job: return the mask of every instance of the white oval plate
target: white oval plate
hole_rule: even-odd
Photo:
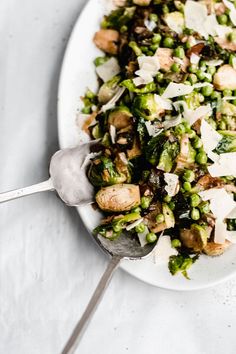
[[[76,24],[68,44],[62,68],[59,87],[58,110],[59,139],[61,148],[72,147],[82,142],[86,139],[86,135],[79,129],[76,120],[78,111],[81,106],[80,98],[88,88],[95,90],[97,86],[97,81],[93,63],[93,59],[101,53],[95,47],[92,40],[94,35],[105,12],[105,6],[106,0],[90,0],[80,16]],[[151,260],[133,261],[124,261],[121,266],[125,270],[139,279],[156,286],[168,289],[185,291],[206,288],[214,285],[227,279],[236,274],[236,246],[232,246],[223,256],[212,258],[201,256],[199,260],[192,267],[189,272],[191,280],[187,280],[181,275],[171,276],[166,265],[155,265]],[[78,210],[83,221],[89,232],[98,224],[100,216],[99,213],[94,211],[91,206],[87,206]]]

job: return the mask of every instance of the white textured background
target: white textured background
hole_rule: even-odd
[[[83,227],[75,210],[67,208],[52,194],[44,194],[13,202],[0,206],[0,354],[59,354],[62,348],[80,316],[107,262],[105,256],[96,248]],[[58,78],[66,43],[73,25],[85,1],[75,0],[0,0],[0,191],[35,183],[47,179],[47,168],[49,157],[57,148],[56,102]],[[138,354],[234,354],[236,350],[236,279],[212,289],[189,293],[168,292],[145,284],[118,270],[106,295],[84,337],[78,350],[78,354],[121,354],[125,353]]]

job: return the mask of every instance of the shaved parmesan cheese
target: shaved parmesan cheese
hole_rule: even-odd
[[[143,219],[144,218],[141,218],[137,220],[131,224],[126,227],[126,230],[129,231],[136,227],[137,226],[141,223],[142,223]]]
[[[216,36],[217,34],[217,29],[219,25],[215,15],[213,14],[208,16],[207,17],[205,23],[204,22],[204,27],[208,38],[208,35]]]
[[[206,61],[206,65],[211,66],[219,66],[223,64],[223,60],[209,60],[211,61]]]
[[[224,96],[223,99],[224,101],[231,100],[235,100],[236,98],[236,96]]]
[[[235,7],[233,3],[227,0],[223,0],[224,5],[230,10],[229,15],[230,19],[232,22],[235,27],[236,25],[236,11]]]
[[[166,129],[166,130],[172,127],[174,127],[178,125],[182,122],[182,117],[180,113],[176,118],[173,119],[173,118],[169,120],[165,120],[163,123],[164,129]]]
[[[102,106],[101,110],[103,111],[101,112],[107,112],[105,111],[110,110],[114,108],[116,103],[121,97],[126,89],[126,88],[123,87],[121,88],[122,87],[118,88],[117,92],[116,93],[109,102]]]
[[[236,205],[235,208],[227,215],[227,219],[236,219]]]
[[[168,99],[166,99],[156,94],[154,96],[155,101],[160,107],[161,108],[165,110],[172,110],[173,106],[172,108],[172,101]]]
[[[205,119],[202,119],[200,131],[201,133],[201,137],[203,144],[204,151],[208,154],[212,152],[217,146],[219,142],[222,138],[222,135],[221,135],[212,128],[211,125],[206,122]]]
[[[198,65],[198,64],[200,60],[200,56],[199,56],[194,53],[192,53],[190,57],[190,60],[191,64]]]
[[[151,123],[152,122],[148,121],[144,123],[146,124],[145,125],[147,129],[149,136],[155,137],[156,136],[160,134],[164,131],[164,129],[159,127],[159,126],[156,125]]]
[[[164,265],[168,265],[169,259],[171,256],[176,255],[178,254],[177,250],[171,246],[171,240],[170,236],[165,235],[159,237],[156,247],[154,249],[152,254],[153,254],[155,264],[159,264],[159,265],[163,264]]]
[[[193,91],[193,87],[192,86],[179,83],[175,83],[171,82],[169,84],[161,97],[166,99],[168,98],[172,98],[189,94]]]
[[[212,77],[212,75],[210,73],[204,73],[205,78],[209,79],[210,81]]]
[[[112,125],[110,125],[109,131],[112,143],[113,144],[117,143],[116,142],[116,127]]]
[[[156,27],[157,25],[155,21],[151,21],[147,19],[145,19],[144,22],[145,25],[148,30],[152,32]]]
[[[138,86],[142,84],[147,84],[151,82],[153,82],[153,76],[154,78],[160,69],[160,65],[159,60],[157,56],[139,56],[141,57],[138,57],[139,68],[141,68],[134,73],[139,77],[139,80],[135,79],[133,79],[133,83],[134,82],[136,86]]]
[[[143,233],[139,233],[137,234],[141,247],[143,247],[148,243],[146,239],[146,237],[149,232],[149,230],[147,226],[145,226],[145,229]]]
[[[210,200],[210,208],[213,214],[216,219],[215,228],[214,242],[219,243],[224,243],[227,238],[227,226],[224,220],[227,217],[236,209],[236,202],[232,198],[230,194],[228,194],[224,188],[219,189],[213,188],[199,193],[199,195],[202,199],[204,201]]]
[[[172,12],[165,15],[164,19],[168,27],[173,31],[179,34],[182,34],[184,26],[184,17],[182,13],[177,11],[173,12]]]
[[[198,120],[207,116],[210,116],[212,113],[212,109],[210,105],[210,104],[202,106],[201,106],[196,109],[197,110],[193,110],[187,109],[189,110],[184,110],[184,118],[191,126]]]
[[[204,201],[210,200],[210,208],[214,216],[219,219],[222,220],[228,216],[234,209],[236,207],[236,203],[226,191],[224,188],[213,188],[202,192],[197,193],[199,194],[199,195],[202,199]]]
[[[215,223],[215,227],[214,242],[220,244],[224,244],[225,242],[227,229],[227,225],[226,224],[223,220],[217,219]]]
[[[208,35],[205,29],[205,23],[207,19],[208,15],[207,14],[207,9],[206,5],[199,2],[191,1],[192,0],[187,0],[185,4],[184,10],[185,18],[185,23],[186,27],[192,29],[207,38],[209,36]]]
[[[184,66],[184,60],[177,57],[173,57],[174,62],[178,64],[182,67]]]
[[[117,59],[113,57],[114,58],[111,58],[103,64],[98,66],[96,69],[96,71],[99,77],[105,82],[109,81],[111,79],[115,76],[120,73],[120,67]]]
[[[145,85],[145,80],[144,79],[140,77],[137,77],[133,79],[133,83],[135,84],[135,86],[139,87],[137,86]]]
[[[193,85],[194,89],[196,88],[196,89],[208,86],[214,86],[212,84],[207,82],[202,82],[204,83],[197,83]]]
[[[166,184],[165,189],[169,196],[173,197],[174,196],[179,192],[179,187],[180,189],[179,183],[179,179],[178,175],[171,173],[164,173],[164,179],[167,185]]]
[[[92,159],[102,154],[100,153],[102,152],[98,152],[96,153],[89,153],[85,158],[80,168],[83,169],[87,167],[91,159]]]
[[[226,153],[218,155],[218,160],[212,165],[208,167],[208,170],[212,177],[232,176],[236,177],[236,152],[231,152],[233,153]]]
[[[236,231],[226,231],[226,239],[231,242],[231,243],[236,244]]]

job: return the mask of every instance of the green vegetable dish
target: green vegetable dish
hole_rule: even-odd
[[[99,86],[98,92],[94,93],[88,90],[83,99],[84,106],[82,112],[89,121],[88,132],[92,139],[98,139],[98,143],[92,147],[93,156],[88,171],[88,177],[95,189],[97,206],[104,214],[104,218],[94,231],[111,240],[118,238],[121,233],[127,233],[127,237],[136,237],[143,248],[148,243],[156,243],[155,254],[160,258],[166,258],[171,274],[181,273],[188,279],[188,270],[201,255],[220,256],[236,241],[236,16],[236,2],[225,0],[181,1],[143,0],[115,1],[117,8],[103,18],[100,30],[94,35],[94,44],[105,53],[94,60]]]

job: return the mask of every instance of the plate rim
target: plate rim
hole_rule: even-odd
[[[61,101],[62,93],[61,95],[65,75],[67,67],[67,58],[69,57],[71,48],[77,33],[77,27],[79,27],[81,17],[89,6],[93,0],[89,0],[89,1],[85,3],[76,20],[72,28],[64,53],[60,71],[58,83],[57,100],[57,129],[59,145],[61,149],[63,144],[62,141],[62,125],[61,110],[60,108],[62,100]],[[138,280],[155,287],[170,291],[187,292],[195,291],[199,290],[203,290],[211,288],[221,284],[235,277],[236,273],[236,268],[228,274],[219,279],[210,281],[210,283],[204,284],[200,284],[192,285],[195,283],[192,283],[191,287],[184,286],[184,284],[179,285],[178,287],[169,285],[158,285],[150,280],[145,278],[144,276],[139,276],[135,274],[131,271],[125,267],[125,265],[121,262],[119,268]],[[92,240],[91,232],[88,227],[84,219],[82,214],[78,208],[76,208],[81,220]],[[106,255],[108,259],[108,255],[106,254]]]

